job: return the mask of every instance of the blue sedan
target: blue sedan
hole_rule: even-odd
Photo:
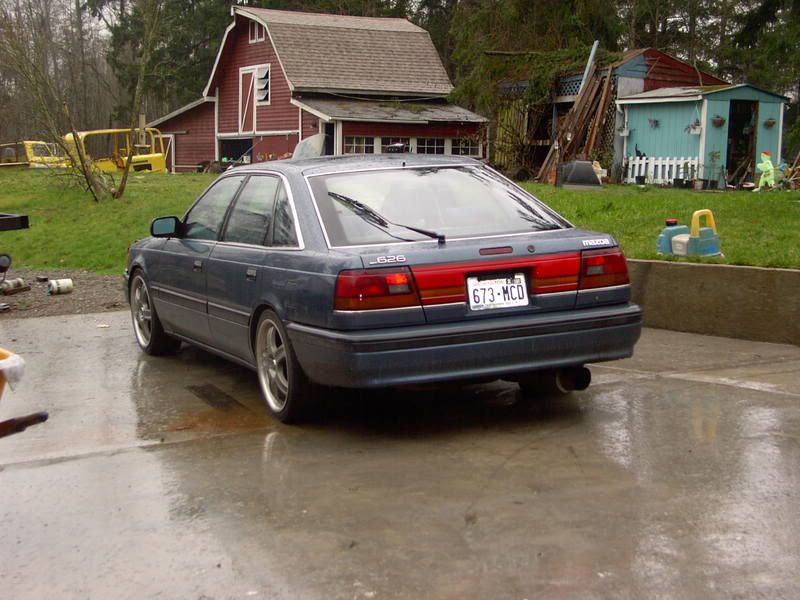
[[[197,200],[183,218],[163,217],[151,223],[151,237],[132,244],[125,274],[136,340],[145,353],[157,355],[176,351],[184,341],[256,370],[266,406],[279,420],[292,423],[310,415],[324,386],[361,388],[491,379],[516,380],[525,391],[585,389],[591,377],[584,364],[630,357],[641,332],[641,309],[632,303],[626,259],[612,235],[578,229],[534,197],[487,166],[467,158],[394,154],[271,162],[232,169],[220,176]]]

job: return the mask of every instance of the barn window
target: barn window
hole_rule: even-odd
[[[266,105],[270,103],[270,64],[258,66],[256,69],[255,76],[255,91],[256,103],[259,105]]]
[[[445,142],[444,138],[417,138],[417,152],[423,154],[444,154],[445,146]]]
[[[344,141],[344,154],[369,154],[374,153],[374,137],[354,136],[345,136]]]
[[[481,156],[481,144],[477,140],[470,138],[457,138],[452,140],[452,155],[471,156]]]
[[[265,40],[266,32],[265,27],[259,23],[251,20],[249,23],[249,42],[254,43],[261,42]]]
[[[410,138],[406,137],[381,137],[381,153],[387,153],[390,145],[397,144],[402,144],[408,149],[410,142]]]

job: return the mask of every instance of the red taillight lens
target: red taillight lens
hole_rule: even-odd
[[[627,265],[623,252],[618,248],[587,251],[581,252],[581,262],[580,289],[588,289],[629,284],[629,279]]]
[[[335,299],[335,310],[363,310],[420,306],[420,301],[409,268],[399,269],[375,269],[344,271],[339,274],[336,284]]]

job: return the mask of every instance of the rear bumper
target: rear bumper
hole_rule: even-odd
[[[630,357],[641,332],[642,315],[639,306],[627,304],[607,307],[532,316],[481,320],[470,323],[454,323],[354,332],[331,331],[293,323],[287,325],[288,334],[302,367],[310,378],[320,384],[356,388],[428,383],[487,377],[501,377],[532,370],[585,364]]]

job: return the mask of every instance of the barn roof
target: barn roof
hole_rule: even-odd
[[[232,13],[262,24],[266,29],[292,91],[344,92],[445,96],[452,90],[452,85],[428,33],[405,19],[360,17],[272,10],[233,5]],[[219,61],[219,54],[204,94],[209,94]],[[220,49],[222,54],[231,25],[227,30]]]
[[[325,120],[385,122],[424,124],[432,122],[460,122],[485,123],[487,119],[464,108],[441,101],[435,102],[396,102],[376,100],[359,100],[335,98],[303,98],[291,100],[293,104]]]

